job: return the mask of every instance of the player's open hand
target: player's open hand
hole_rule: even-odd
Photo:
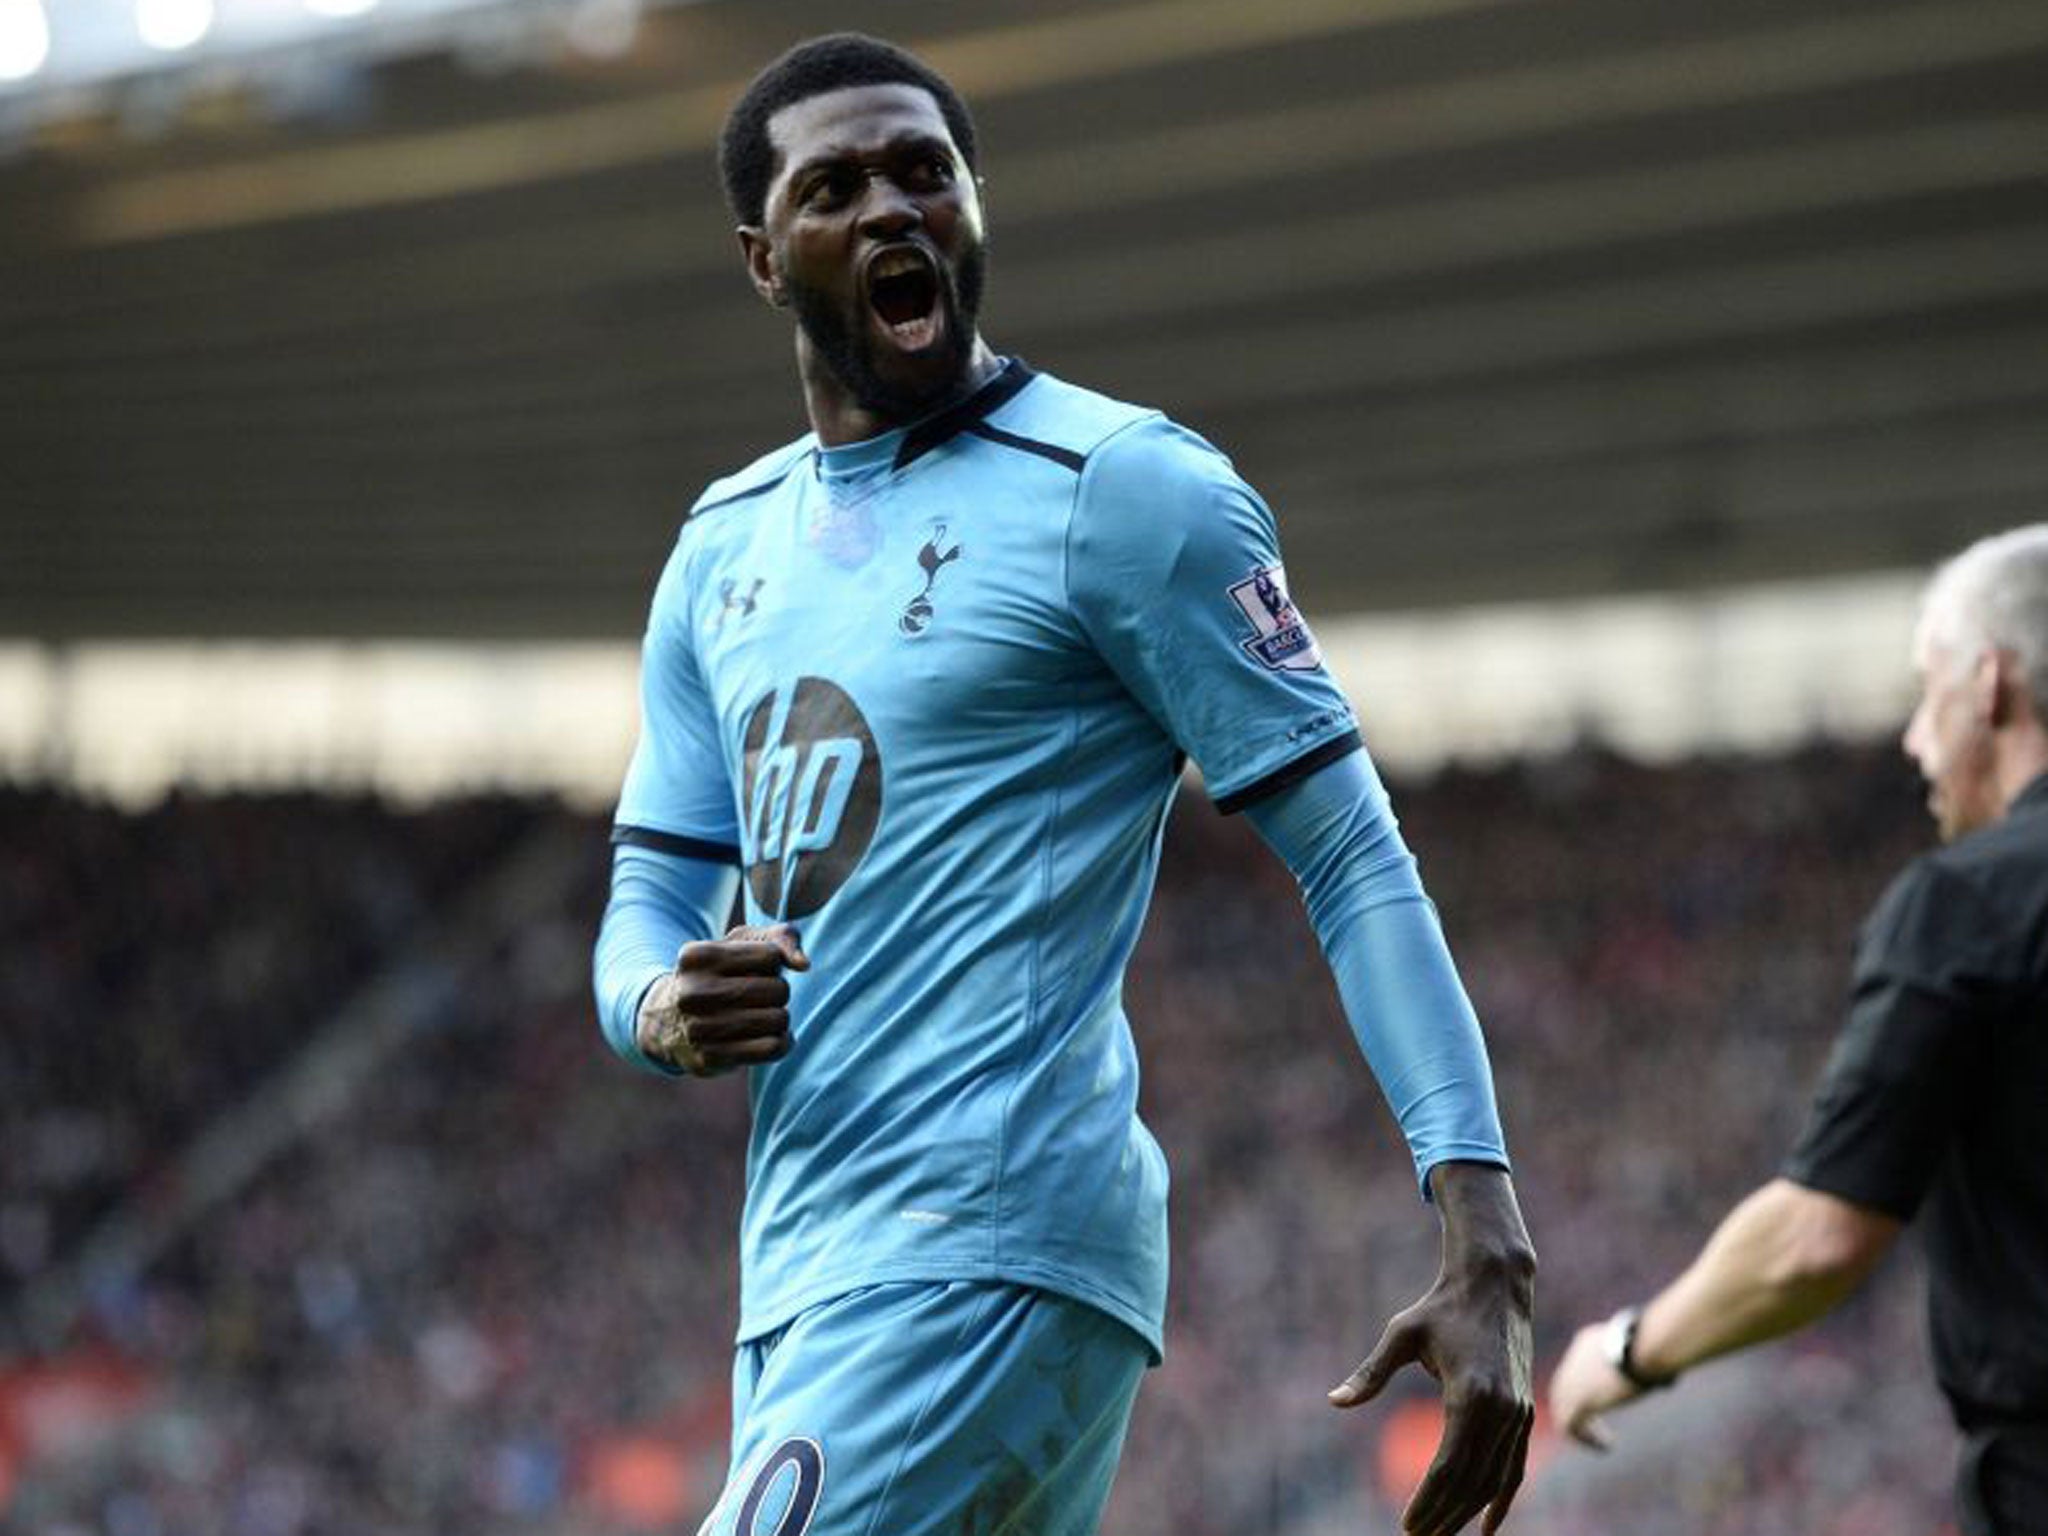
[[[778,925],[770,927],[736,927],[721,939],[689,943],[682,947],[675,970],[653,984],[643,998],[636,1024],[639,1047],[650,1058],[694,1076],[708,1076],[779,1059],[790,1051],[788,1004],[790,992],[783,970],[806,971],[810,965],[795,928]]]
[[[1535,1261],[1504,1170],[1472,1164],[1446,1164],[1432,1170],[1432,1185],[1445,1221],[1444,1267],[1430,1292],[1394,1317],[1366,1361],[1328,1395],[1334,1406],[1347,1409],[1372,1400],[1403,1365],[1419,1364],[1441,1384],[1446,1420],[1436,1455],[1402,1517],[1407,1536],[1451,1536],[1484,1509],[1487,1536],[1500,1527],[1522,1480],[1535,1411],[1532,1372],[1532,1320]]]

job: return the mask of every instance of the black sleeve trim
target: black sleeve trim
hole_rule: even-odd
[[[613,844],[636,846],[671,855],[737,867],[741,861],[740,851],[737,847],[636,826],[620,825],[613,829],[610,840]]]
[[[1363,745],[1359,732],[1354,729],[1319,745],[1247,786],[1214,802],[1216,810],[1223,815],[1235,814],[1301,781],[1325,766],[1361,749]]]
[[[1051,460],[1078,474],[1086,464],[1085,456],[1072,450],[1008,432],[984,422],[979,422],[965,429],[972,435]]]

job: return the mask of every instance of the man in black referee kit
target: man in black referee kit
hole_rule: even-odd
[[[1965,1436],[1956,1491],[1964,1536],[2048,1536],[2048,723],[2048,523],[1981,540],[1937,571],[1925,597],[1913,648],[1923,690],[1903,743],[1922,771],[1945,846],[1914,860],[1895,881],[1861,929],[1849,1013],[1800,1140],[1778,1176],[1735,1207],[1685,1272],[1646,1304],[1580,1329],[1549,1384],[1553,1416],[1572,1436],[1599,1449],[1610,1443],[1601,1415],[1712,1357],[1784,1334],[1815,1320],[1849,1294],[1923,1206],[1936,1374]]]

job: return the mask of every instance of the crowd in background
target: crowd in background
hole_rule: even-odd
[[[22,1451],[0,1528],[145,1536],[693,1529],[722,1475],[746,1105],[739,1081],[672,1083],[627,1069],[597,1039],[586,962],[607,872],[603,823],[543,805],[491,799],[408,813],[318,797],[188,799],[129,816],[46,792],[0,793],[0,1274],[11,1296],[53,1277],[108,1213],[147,1198],[197,1132],[284,1067],[346,1000],[406,955],[432,1024],[400,1042],[331,1118],[270,1160],[139,1274],[92,1277],[87,1307],[63,1340],[36,1339],[15,1318],[0,1369],[88,1349],[128,1361],[152,1383],[138,1410],[58,1453]],[[1520,1190],[1540,1254],[1538,1365],[1553,1361],[1573,1328],[1667,1279],[1788,1147],[1841,1009],[1853,927],[1894,869],[1930,838],[1914,780],[1892,750],[1826,748],[1776,760],[1639,768],[1594,753],[1396,787],[1397,806],[1488,1032]],[[1125,993],[1146,1071],[1143,1108],[1174,1169],[1168,1359],[1145,1386],[1105,1532],[1113,1536],[1233,1536],[1385,1528],[1433,1439],[1428,1381],[1412,1372],[1379,1405],[1344,1415],[1322,1399],[1435,1273],[1436,1226],[1338,1007],[1289,877],[1245,825],[1192,798],[1174,816],[1159,891]],[[1607,1460],[1558,1450],[1546,1432],[1512,1529],[1537,1535],[1933,1533],[1944,1523],[1950,1436],[1924,1360],[1914,1260],[1902,1253],[1857,1302],[1810,1336],[1703,1371],[1621,1429],[1624,1449]],[[420,938],[514,848],[569,826],[537,900],[482,919],[470,960],[419,966]]]
[[[146,813],[125,813],[49,791],[0,787],[0,1091],[0,1273],[18,1279],[67,1249],[110,1204],[163,1173],[165,1161],[224,1107],[247,1093],[383,962],[413,944],[438,911],[542,806],[484,799],[403,815],[367,799],[297,795],[172,798]]]

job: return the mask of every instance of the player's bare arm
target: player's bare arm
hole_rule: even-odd
[[[675,969],[652,984],[642,1000],[636,1023],[638,1045],[649,1058],[701,1078],[782,1058],[790,1049],[788,1004],[790,992],[783,970],[808,970],[809,962],[794,928],[779,926],[735,928],[723,938],[684,944]]]
[[[1403,1515],[1403,1530],[1414,1536],[1449,1536],[1483,1510],[1488,1534],[1499,1528],[1521,1483],[1534,1416],[1532,1321],[1536,1260],[1507,1171],[1496,1166],[1453,1161],[1432,1168],[1429,1185],[1442,1221],[1443,1251],[1439,1276],[1427,1294],[1392,1319],[1369,1357],[1329,1395],[1333,1405],[1346,1409],[1372,1400],[1403,1365],[1418,1363],[1441,1383],[1446,1424],[1436,1456]]]
[[[1581,1327],[1548,1385],[1553,1417],[1571,1437],[1594,1449],[1606,1449],[1612,1441],[1601,1415],[1671,1381],[1697,1363],[1792,1332],[1819,1318],[1852,1293],[1891,1247],[1903,1225],[1893,1217],[1780,1177],[1765,1184],[1729,1213],[1692,1265],[1640,1312]]]

